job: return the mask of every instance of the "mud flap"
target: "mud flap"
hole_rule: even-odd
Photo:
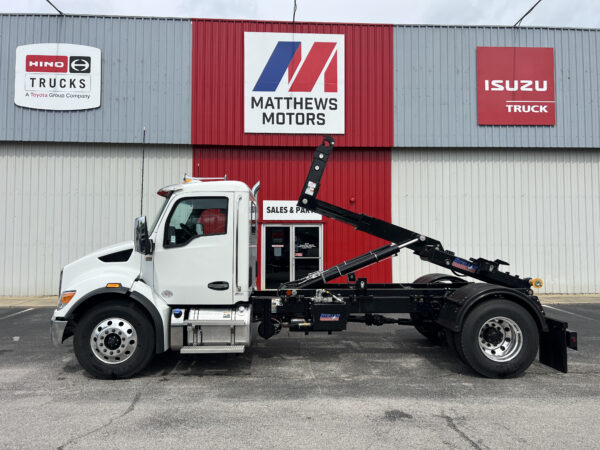
[[[540,338],[539,359],[541,363],[564,373],[568,373],[567,352],[567,347],[577,350],[577,333],[567,329],[568,323],[550,318],[546,318],[549,331],[540,333]]]

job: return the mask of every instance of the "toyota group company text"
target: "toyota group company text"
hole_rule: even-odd
[[[0,295],[56,295],[63,265],[105,245],[132,239],[132,220],[140,214],[143,154],[143,215],[154,218],[161,204],[157,189],[180,181],[184,173],[197,177],[224,177],[262,186],[258,200],[258,289],[270,289],[384,245],[386,241],[296,204],[315,148],[325,134],[333,136],[336,146],[318,195],[323,201],[433,236],[460,254],[509,261],[509,272],[540,277],[545,281],[538,293],[600,293],[595,261],[600,247],[600,154],[598,53],[600,35],[597,29],[529,28],[239,21],[228,20],[2,14],[0,20],[3,37],[0,58],[5,69],[0,74],[0,168],[6,176],[0,202],[7,219],[0,226]],[[356,272],[371,283],[409,282],[435,269],[429,264],[402,252],[396,257]]]

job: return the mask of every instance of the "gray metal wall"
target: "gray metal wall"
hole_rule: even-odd
[[[56,295],[59,273],[63,265],[101,247],[133,238],[133,222],[140,210],[141,176],[141,145],[14,143],[0,143],[0,209],[2,215],[0,225],[0,295]],[[151,223],[163,199],[155,194],[158,188],[179,181],[184,173],[192,174],[192,146],[147,145],[145,151],[144,213]]]
[[[540,293],[600,293],[600,152],[590,149],[548,150],[498,149],[413,149],[392,151],[392,222],[440,240],[446,249],[454,250],[458,256],[506,260],[511,264],[506,270],[523,276],[540,277],[546,282]],[[421,261],[408,251],[394,259],[394,282],[411,281],[425,273],[445,271],[441,268]]]
[[[477,27],[407,26],[395,26],[394,33],[395,147],[530,147],[579,148],[600,147],[600,60],[600,30]],[[530,126],[477,126],[476,46],[512,46],[554,47],[555,64],[556,125],[552,127]]]
[[[92,17],[20,15],[0,15],[0,140],[17,141],[40,141],[138,143],[142,142],[142,128],[147,127],[146,143],[187,144],[191,143],[191,79],[192,29],[190,20],[143,18]],[[14,103],[15,50],[20,44],[64,42],[98,47],[102,52],[102,80],[101,105],[98,109],[79,111],[42,111],[18,107]]]

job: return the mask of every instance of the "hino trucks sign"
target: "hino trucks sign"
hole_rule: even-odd
[[[552,48],[502,47],[477,47],[478,125],[555,125],[554,61]]]
[[[344,35],[324,34],[244,32],[244,132],[249,133],[314,133],[343,134],[345,130],[344,85]]]
[[[101,79],[101,49],[87,46],[61,43],[44,43],[18,46],[16,50],[15,89],[15,104],[22,107],[46,110],[80,110],[100,107]]]

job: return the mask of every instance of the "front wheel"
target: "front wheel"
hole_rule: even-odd
[[[115,301],[111,301],[98,305],[86,313],[76,326],[74,337],[74,351],[79,362],[87,372],[96,377],[105,379],[114,378],[118,379],[130,377],[145,368],[152,359],[154,352],[154,332],[152,324],[143,311],[134,304]]]
[[[537,324],[531,315],[521,306],[514,302],[503,299],[487,301],[475,307],[468,315],[456,340],[459,353],[464,359],[467,364],[480,374],[490,378],[513,377],[522,373],[530,366],[537,354],[539,343],[539,334]]]

